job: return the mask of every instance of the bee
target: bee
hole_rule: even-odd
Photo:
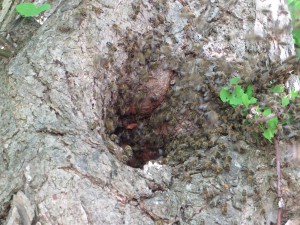
[[[246,117],[247,120],[252,120],[253,119],[253,115],[251,114],[247,114]]]
[[[141,64],[139,65],[145,65],[146,63],[146,61],[143,53],[141,52],[136,52],[135,56],[135,60]]]
[[[87,13],[85,9],[81,8],[80,10],[79,8],[79,15],[82,17],[87,17]]]
[[[159,67],[160,63],[157,61],[155,62],[153,62],[149,63],[149,68],[153,70],[157,69]]]
[[[247,182],[251,185],[253,185],[255,181],[254,172],[251,170],[247,170],[246,172],[246,176]]]
[[[208,120],[209,124],[209,125],[214,126],[218,125],[219,121],[219,116],[216,112],[212,110],[213,111],[206,112],[205,114]]]
[[[210,161],[205,161],[202,167],[204,170],[208,170],[212,169],[213,163]]]
[[[261,9],[261,12],[264,14],[271,14],[273,12],[269,9]]]
[[[163,24],[165,20],[165,16],[161,14],[158,14],[157,19],[159,20],[160,24]]]
[[[124,153],[129,157],[127,158],[131,158],[133,155],[133,151],[130,145],[126,145],[124,148]]]
[[[99,126],[99,122],[96,120],[92,120],[88,122],[88,126],[90,130],[94,130]]]
[[[215,157],[211,157],[210,160],[212,163],[216,163],[216,158]]]
[[[202,148],[206,149],[210,146],[209,145],[207,141],[203,141],[205,142],[202,142]]]
[[[65,24],[61,24],[63,25],[59,25],[57,28],[60,32],[65,33],[69,33],[74,30],[73,29],[73,28]]]
[[[224,170],[228,172],[230,169],[230,163],[226,161],[225,161],[223,165]]]
[[[226,155],[224,159],[224,161],[226,161],[230,163],[232,161],[232,157],[230,155]]]
[[[238,225],[238,222],[237,221],[233,221],[232,220],[231,225]]]
[[[205,220],[203,219],[200,220],[200,225],[205,225]]]
[[[222,155],[218,150],[215,155],[215,158],[219,159],[223,156]]]
[[[115,127],[114,121],[110,119],[107,119],[105,122],[106,133],[112,133],[114,131]]]
[[[160,25],[161,24],[160,20],[156,17],[151,17],[149,20],[150,24],[151,23],[153,27],[156,27]]]
[[[229,147],[227,143],[223,142],[222,141],[219,145],[220,150],[224,150],[223,151]]]
[[[155,223],[155,225],[164,225],[165,224],[163,220],[156,220]]]
[[[251,149],[251,148],[247,143],[243,141],[239,141],[235,146],[235,150],[241,154],[245,153],[246,151],[250,151]]]
[[[243,203],[246,203],[247,198],[247,194],[245,189],[243,189],[241,199],[240,201]]]
[[[196,17],[194,13],[193,14],[189,7],[190,6],[186,5],[182,8],[180,16],[188,19],[192,19]]]
[[[133,11],[133,13],[130,17],[134,20],[136,20],[137,16],[140,12],[141,6],[141,0],[139,0],[136,4],[134,3],[131,4]]]
[[[120,158],[121,162],[126,163],[127,163],[127,162],[129,159],[127,155],[123,154],[123,156],[122,154]]]
[[[266,212],[263,206],[260,206],[259,214],[263,216],[263,214],[264,216]]]
[[[221,209],[222,215],[226,215],[228,210],[227,205],[227,201],[225,200],[224,199],[221,203]]]
[[[110,140],[117,144],[119,144],[119,140],[120,141],[118,136],[115,134],[111,134],[110,136]]]
[[[203,187],[202,194],[204,195],[204,199],[207,201],[211,200],[214,196],[214,194],[210,191],[206,188],[208,187]]]
[[[189,172],[185,172],[183,176],[183,180],[189,183],[191,183],[192,179],[192,177],[190,173]]]
[[[213,167],[214,172],[218,174],[222,172],[223,170],[223,169],[220,164],[215,164]]]
[[[117,24],[113,24],[112,27],[112,28],[116,33],[117,35],[121,35],[122,34],[122,30],[121,29]]]
[[[117,49],[111,42],[107,42],[106,45],[110,51],[114,52],[118,50]]]
[[[104,57],[100,57],[99,60],[99,62],[100,66],[107,70],[110,68],[111,64],[111,60],[108,58]]]
[[[92,6],[92,11],[93,11],[98,15],[104,12],[100,7],[98,7]]]

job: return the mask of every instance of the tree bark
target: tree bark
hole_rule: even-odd
[[[248,137],[241,138],[234,128],[226,135],[218,133],[215,142],[211,136],[207,139],[208,147],[201,146],[198,151],[185,149],[179,159],[179,149],[168,147],[177,139],[183,141],[177,145],[187,144],[186,136],[199,131],[200,133],[223,124],[220,102],[216,95],[228,79],[223,77],[237,75],[246,80],[264,79],[263,74],[265,67],[272,71],[274,62],[282,62],[294,53],[289,15],[286,4],[279,1],[176,1],[152,0],[135,1],[78,0],[74,1],[52,1],[52,8],[43,24],[27,40],[11,39],[19,44],[14,57],[2,60],[0,82],[1,114],[0,200],[2,224],[186,224],[275,224],[277,212],[275,166],[270,164],[275,152],[271,145],[254,145]],[[162,161],[150,162],[141,169],[126,165],[138,165],[128,160],[123,161],[125,148],[113,142],[109,136],[121,127],[127,132],[131,129],[157,114],[163,103],[167,103],[167,109],[176,108],[176,124],[172,131],[162,126],[154,131],[169,141],[163,145],[164,156],[171,160],[163,166]],[[171,106],[174,102],[168,100],[170,90],[190,88],[194,90],[209,79],[214,80],[214,84],[206,84],[200,105],[208,105],[208,111],[201,114],[201,127],[191,122],[189,113],[181,113],[179,108],[195,96],[184,97],[184,92],[179,92],[178,106]],[[299,216],[299,186],[297,182],[297,167],[289,166],[283,174],[282,192],[286,195],[286,219]],[[203,164],[212,160],[225,142],[227,147],[221,154],[230,159],[230,169],[203,171]],[[147,43],[148,34],[151,38],[149,57],[138,54]],[[6,19],[15,18],[13,7],[7,13]],[[216,72],[222,72],[222,82],[217,82]],[[120,91],[123,84],[130,88],[129,93]],[[3,29],[12,29],[10,23],[3,23]],[[142,68],[147,68],[147,74],[143,77]],[[17,30],[13,33],[15,38],[21,32]],[[213,96],[206,102],[207,95]],[[214,86],[215,90],[205,90]],[[141,92],[143,97],[135,97]],[[133,138],[128,141],[132,145]]]

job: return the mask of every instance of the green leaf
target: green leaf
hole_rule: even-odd
[[[257,99],[253,97],[251,99],[250,97],[249,103],[252,104],[256,103],[257,101]]]
[[[300,96],[299,95],[299,91],[295,91],[294,88],[291,92],[291,97],[293,101],[296,97]]]
[[[238,97],[233,96],[229,99],[229,103],[234,107],[238,106],[238,105],[242,104],[242,98],[240,97],[236,98]]]
[[[271,114],[272,113],[270,108],[268,108],[263,111],[263,116],[267,116]]]
[[[247,85],[246,89],[246,93],[250,99],[253,95],[253,85],[249,84],[250,85]]]
[[[234,96],[239,97],[241,98],[244,93],[244,92],[241,86],[240,85],[236,85],[234,89],[233,94]]]
[[[279,93],[284,91],[284,87],[280,85],[277,85],[271,88],[271,90],[272,92]]]
[[[274,131],[275,132],[277,128],[278,123],[278,119],[279,118],[276,117],[272,118],[267,121],[267,125],[268,129],[273,129]]]
[[[247,94],[243,94],[242,97],[242,102],[246,107],[247,109],[250,103],[249,102],[248,95]]]
[[[235,77],[231,79],[230,82],[231,85],[238,83],[241,79],[237,77]]]
[[[224,102],[228,102],[231,96],[231,94],[228,90],[228,89],[223,87],[220,92],[220,99]]]
[[[22,3],[16,6],[16,11],[21,15],[25,17],[28,17],[37,15],[44,11],[45,11],[51,8],[50,4],[43,4],[38,7],[37,7],[32,3]]]
[[[273,141],[271,141],[274,136],[275,133],[274,130],[270,129],[267,129],[263,132],[263,136],[271,142]]]
[[[284,96],[281,100],[281,103],[283,107],[287,106],[288,105],[290,101],[289,101],[288,97]]]

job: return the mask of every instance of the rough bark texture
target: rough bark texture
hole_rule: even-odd
[[[241,141],[236,131],[227,135],[217,133],[217,141],[208,135],[208,147],[201,143],[197,152],[193,147],[191,154],[186,145],[178,151],[173,136],[178,146],[185,141],[173,133],[185,135],[196,132],[199,128],[186,118],[193,118],[191,114],[177,112],[176,123],[171,130],[165,125],[153,130],[159,135],[171,136],[163,146],[164,156],[168,155],[170,160],[165,166],[159,162],[150,162],[142,169],[130,167],[121,162],[125,156],[123,148],[112,142],[108,136],[115,132],[116,127],[134,128],[135,123],[124,118],[129,115],[141,116],[143,120],[164,102],[170,103],[169,108],[174,108],[189,104],[193,96],[187,95],[181,99],[172,94],[178,106],[173,106],[167,97],[172,84],[180,90],[190,85],[195,89],[202,87],[205,80],[218,80],[212,72],[221,71],[235,75],[251,80],[263,73],[255,71],[256,67],[268,68],[274,62],[281,62],[294,52],[290,32],[290,19],[285,3],[278,1],[179,1],[149,0],[137,1],[76,0],[72,1],[52,1],[52,11],[46,21],[11,59],[2,61],[0,81],[0,130],[1,134],[0,181],[0,200],[2,224],[169,224],[275,224],[277,209],[275,183],[274,152],[271,145],[255,145],[245,137]],[[299,168],[291,162],[282,175],[286,205],[285,218],[300,217]],[[208,116],[220,111],[218,102],[209,104],[210,114],[202,114],[200,133],[222,123],[221,114],[215,119]],[[147,44],[147,35],[154,35],[150,44],[159,43],[163,53],[157,58],[154,50],[147,56],[139,56],[140,49]],[[223,164],[230,157],[230,169],[206,166],[220,152],[224,155]],[[205,98],[209,94],[204,90],[200,105],[208,104]],[[217,93],[225,83],[218,83],[212,92]],[[131,93],[124,92],[121,85],[128,85]],[[135,98],[137,92],[144,95]],[[128,164],[138,165],[125,159]],[[3,22],[4,29],[10,27]],[[141,73],[147,67],[146,74]],[[137,101],[141,106],[134,106]]]

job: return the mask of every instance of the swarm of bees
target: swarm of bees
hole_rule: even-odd
[[[198,173],[207,178],[217,178],[231,173],[234,166],[234,155],[244,154],[253,150],[255,146],[269,144],[262,139],[251,138],[252,134],[261,132],[258,126],[247,126],[255,116],[255,112],[249,111],[246,119],[241,112],[243,108],[239,107],[233,108],[220,101],[219,94],[221,89],[228,84],[233,75],[243,78],[240,85],[245,85],[251,81],[254,85],[255,93],[262,107],[268,103],[274,112],[280,111],[280,95],[271,95],[268,89],[272,86],[286,82],[291,70],[297,71],[299,61],[292,57],[279,66],[274,62],[263,66],[264,59],[255,59],[254,70],[250,60],[244,62],[238,61],[227,62],[225,58],[209,59],[202,57],[202,42],[197,42],[193,44],[177,45],[177,37],[172,33],[172,25],[163,14],[154,14],[149,20],[149,30],[141,33],[128,28],[122,28],[116,24],[112,24],[112,29],[120,38],[121,43],[114,43],[108,42],[106,46],[111,56],[100,60],[103,68],[112,69],[119,77],[117,82],[118,96],[111,113],[107,114],[105,125],[107,133],[114,144],[111,151],[115,154],[119,160],[133,167],[141,167],[149,160],[160,158],[160,162],[179,168],[179,179],[190,183],[193,178],[193,174]],[[222,197],[218,201],[216,196],[221,196],[231,188],[231,184],[226,183],[218,189],[214,187],[203,187],[202,192],[202,197],[208,204],[213,200],[219,202],[219,209],[221,214],[226,216],[231,203]],[[298,121],[298,125],[292,128],[285,126],[281,128],[283,135],[299,135],[295,130],[299,130],[300,122],[297,114],[300,104],[298,99],[288,109],[290,113]],[[253,188],[257,183],[254,172],[250,169],[242,169],[244,184]],[[114,67],[114,60],[109,60],[117,51],[124,51],[128,57],[122,67]],[[132,16],[133,21],[139,17],[142,5],[141,1],[136,1],[132,6],[133,11]],[[238,204],[246,204],[248,200],[248,189],[244,189],[238,194]],[[165,10],[167,3],[163,1],[154,1],[153,5],[159,13]],[[189,20],[195,18],[184,7],[182,11]],[[194,29],[190,26],[185,26],[186,31]],[[121,147],[116,150],[115,145]]]

